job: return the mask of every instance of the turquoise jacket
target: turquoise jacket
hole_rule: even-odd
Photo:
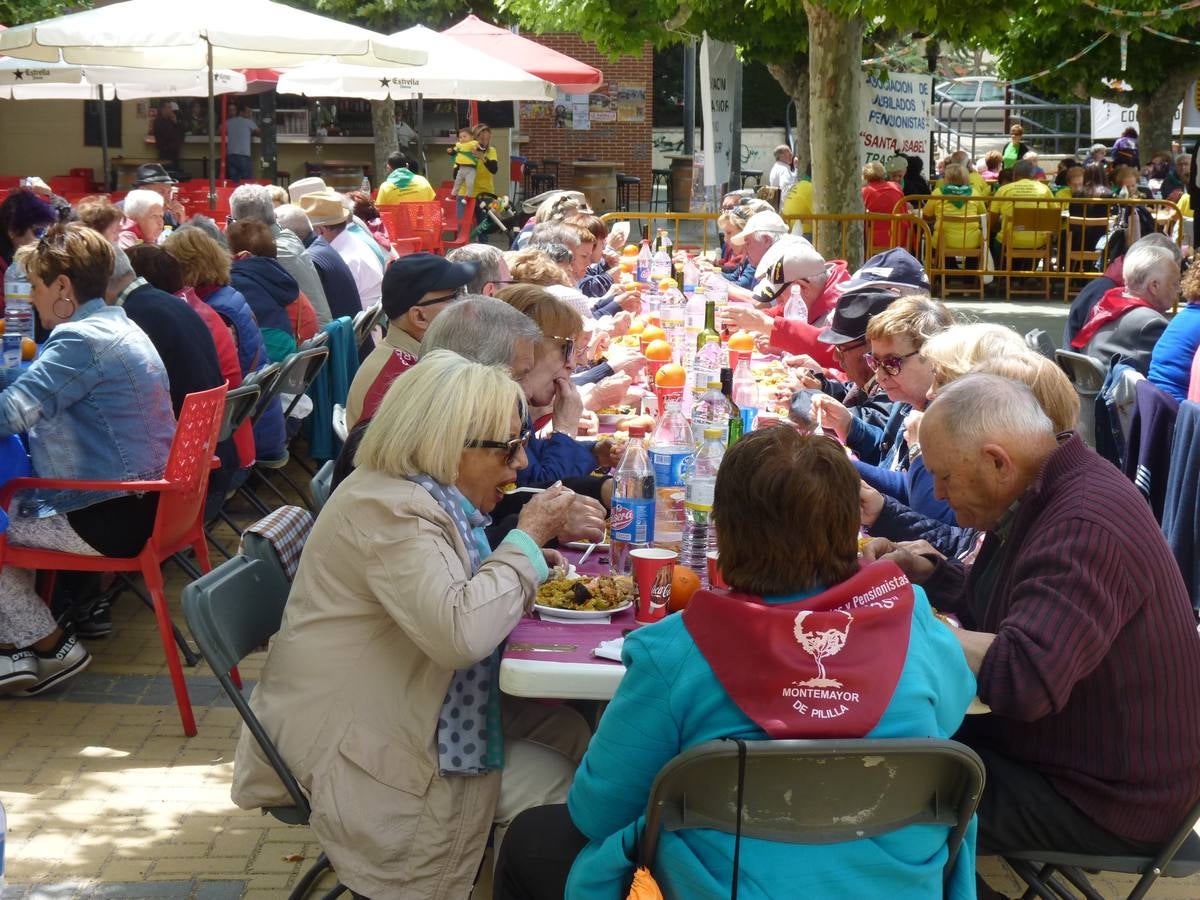
[[[652,781],[663,765],[686,749],[723,736],[763,741],[768,736],[733,703],[700,653],[678,614],[627,636],[622,657],[628,669],[591,742],[567,799],[572,821],[590,841],[571,867],[566,900],[617,898],[632,869]],[[889,835],[834,845],[801,845],[742,839],[738,896],[746,900],[886,897],[890,900],[940,899],[948,829],[938,826],[912,826]],[[869,738],[948,737],[957,730],[977,687],[961,649],[948,627],[935,618],[922,589],[914,586],[915,601],[908,653],[893,698]],[[668,900],[723,900],[730,895],[733,836],[710,830],[663,832],[653,871]],[[973,821],[957,857],[949,897],[958,900],[975,897],[975,825]],[[820,591],[767,599],[771,602],[795,602]]]

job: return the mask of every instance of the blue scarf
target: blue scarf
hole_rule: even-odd
[[[450,688],[444,699],[438,723],[438,750],[440,775],[478,775],[503,767],[504,754],[499,691],[495,689],[499,670],[500,650],[499,645],[489,656],[469,667],[453,673]],[[481,565],[487,542],[476,541],[476,531],[491,523],[488,517],[474,509],[456,487],[443,485],[424,474],[413,474],[407,479],[424,488],[453,521],[466,548],[470,559],[470,576],[474,577]]]

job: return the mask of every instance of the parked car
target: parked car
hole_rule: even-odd
[[[939,83],[935,89],[935,115],[947,128],[964,133],[1001,133],[1005,131],[1006,82],[987,76],[969,76]]]

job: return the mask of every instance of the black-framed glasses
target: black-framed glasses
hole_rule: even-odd
[[[416,303],[413,307],[424,307],[457,300],[465,296],[467,292],[466,286],[462,286],[450,294],[437,297]]]
[[[469,440],[464,443],[464,448],[492,449],[505,450],[505,464],[512,465],[515,461],[519,452],[528,445],[532,432],[528,430],[524,430],[519,437],[508,441],[480,440]]]
[[[833,347],[833,353],[840,355],[866,345],[867,341],[864,337],[856,340],[851,341],[841,344],[835,344]]]
[[[564,363],[569,363],[574,359],[575,342],[575,338],[569,338],[556,336],[552,336],[547,339],[562,342],[561,348],[564,360]]]
[[[866,353],[863,358],[865,363],[873,373],[881,369],[891,377],[898,377],[906,360],[919,354],[920,350],[915,350],[907,354],[900,355],[894,354],[882,357],[878,357],[872,353]]]

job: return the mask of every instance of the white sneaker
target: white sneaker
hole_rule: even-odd
[[[36,683],[22,691],[26,695],[35,695],[57,685],[87,667],[91,660],[91,655],[78,641],[74,635],[65,635],[53,651],[47,654],[35,652],[37,675]]]
[[[38,669],[35,654],[31,649],[15,649],[6,651],[0,651],[0,693],[27,688],[38,680]]]

